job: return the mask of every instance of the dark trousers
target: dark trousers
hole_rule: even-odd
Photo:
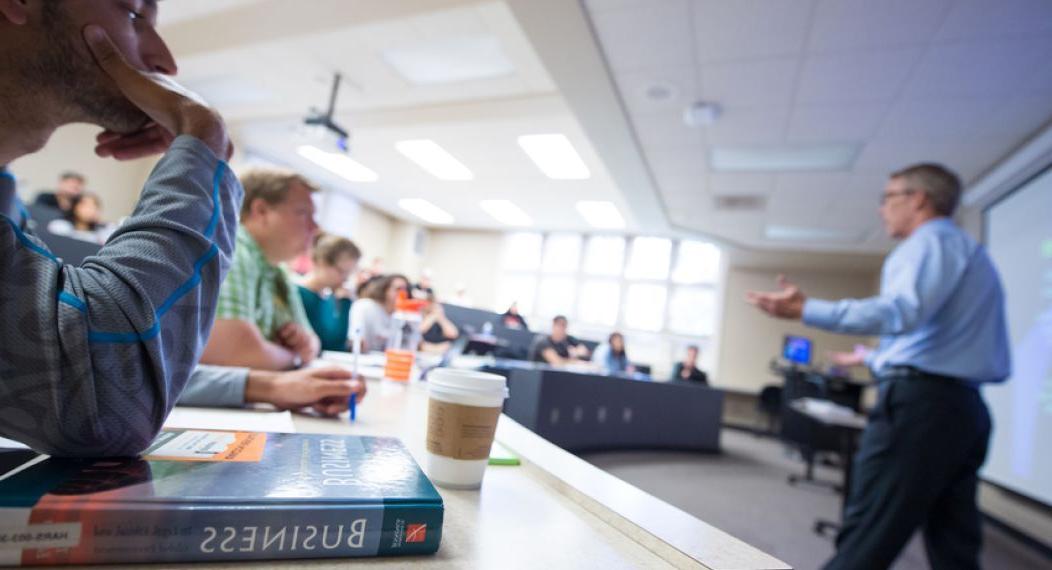
[[[862,436],[854,467],[852,486],[845,509],[842,529],[837,539],[837,551],[825,569],[884,569],[890,566],[917,528],[922,528],[929,563],[933,569],[978,569],[981,544],[981,517],[976,503],[977,471],[985,460],[991,428],[989,412],[977,389],[956,380],[909,372],[881,382],[879,401]]]

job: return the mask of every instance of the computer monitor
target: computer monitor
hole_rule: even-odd
[[[783,349],[783,357],[787,360],[796,364],[807,365],[811,363],[812,347],[812,341],[808,338],[800,336],[790,335],[786,335],[784,340]]]

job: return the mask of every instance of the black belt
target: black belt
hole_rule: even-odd
[[[950,382],[967,386],[972,386],[975,384],[967,380],[956,377],[938,374],[925,371],[912,366],[891,366],[879,375],[879,380],[887,380],[909,378],[914,378],[944,382]]]

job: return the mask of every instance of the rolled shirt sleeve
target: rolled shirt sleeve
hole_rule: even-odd
[[[77,267],[65,264],[10,217],[0,217],[0,335],[5,339],[0,348],[0,434],[52,455],[75,456],[133,455],[146,448],[156,435],[193,370],[213,324],[218,291],[234,250],[237,215],[243,191],[235,175],[202,141],[189,136],[179,136],[149,176],[136,209],[102,249]]]

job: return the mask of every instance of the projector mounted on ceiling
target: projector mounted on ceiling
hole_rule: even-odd
[[[325,112],[312,108],[304,120],[304,124],[310,126],[319,138],[330,139],[335,147],[343,152],[350,152],[350,135],[349,131],[335,122],[334,117],[336,102],[342,78],[341,73],[335,73],[328,108]]]

